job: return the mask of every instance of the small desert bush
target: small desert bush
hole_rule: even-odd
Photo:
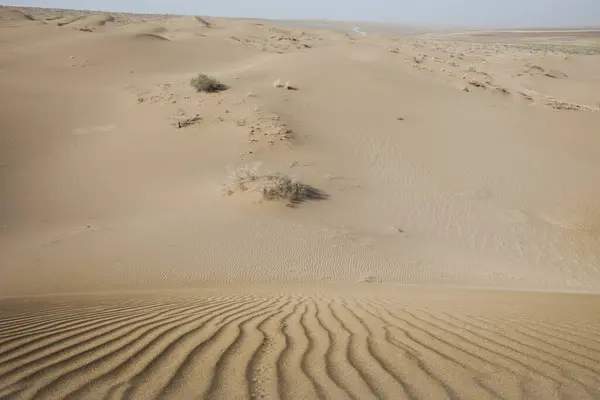
[[[242,187],[242,190],[247,190],[244,185],[249,183],[254,182],[261,178],[260,170],[260,164],[250,164],[230,171],[229,182],[227,186],[233,188],[238,187]]]
[[[229,181],[226,187],[226,193],[230,195],[238,191],[247,191],[252,189],[260,193],[263,200],[286,200],[288,206],[293,206],[308,200],[319,200],[327,198],[327,195],[321,191],[290,177],[280,173],[272,173],[264,174],[260,173],[257,165],[251,165],[236,169],[231,173]]]
[[[308,196],[310,189],[308,186],[295,179],[292,179],[282,174],[276,173],[263,176],[264,182],[259,189],[264,200],[271,200],[282,199],[287,200],[291,203],[296,203],[305,200]]]
[[[197,77],[191,79],[190,83],[192,87],[194,87],[198,92],[202,92],[213,93],[222,91],[227,89],[228,87],[214,78],[200,73]]]

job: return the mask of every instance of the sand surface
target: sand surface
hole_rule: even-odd
[[[284,398],[311,399],[315,398],[464,399],[526,398],[530,399],[593,398],[600,396],[598,296],[553,294],[495,293],[462,290],[380,287],[376,293],[346,289],[270,289],[252,288],[224,289],[220,287],[187,293],[141,294],[117,294],[89,296],[55,296],[50,299],[4,300],[6,313],[0,326],[0,398],[138,399]]]
[[[0,7],[0,398],[158,398],[391,398],[505,398],[600,398],[600,152],[600,31],[501,31],[417,34],[409,28],[379,29],[375,25],[309,24],[195,17],[135,15]],[[310,186],[315,194],[296,203],[261,198],[263,178],[241,185],[231,177],[281,173]],[[198,93],[189,80],[202,72],[229,86],[219,93]]]

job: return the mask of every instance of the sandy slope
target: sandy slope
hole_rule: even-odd
[[[0,276],[0,326],[0,393],[11,398],[132,398],[250,397],[329,398],[518,398],[599,397],[599,297],[591,296],[435,289],[428,285],[459,285],[501,289],[597,292],[600,287],[600,136],[599,57],[587,31],[583,42],[552,44],[511,43],[505,36],[394,37],[270,26],[267,22],[166,16],[149,16],[0,8]],[[261,201],[258,192],[224,191],[232,171],[248,165],[288,174],[327,194],[327,199],[286,207],[283,201]],[[213,75],[231,88],[218,94],[195,93],[188,80],[200,72]],[[273,81],[289,82],[299,90],[275,89]],[[104,293],[64,298],[58,293]]]

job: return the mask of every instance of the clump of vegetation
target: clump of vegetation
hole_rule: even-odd
[[[227,85],[220,82],[214,78],[200,73],[197,77],[191,79],[190,83],[192,87],[193,87],[199,92],[215,93],[218,92],[223,91],[228,89]]]
[[[301,202],[310,196],[310,187],[295,179],[292,179],[285,175],[278,173],[263,176],[264,182],[259,189],[263,199],[270,200],[283,199],[293,203]]]
[[[233,194],[239,187],[243,192],[247,190],[246,184],[257,181],[261,176],[258,164],[251,164],[253,165],[248,165],[235,169],[230,172],[229,181],[226,187],[228,194]]]
[[[234,171],[230,177],[230,181],[226,186],[226,191],[229,196],[238,191],[246,192],[244,191],[253,190],[259,192],[263,200],[283,200],[287,201],[287,205],[292,207],[307,200],[319,200],[326,199],[327,195],[321,191],[290,177],[280,173],[273,173],[261,174],[257,166],[245,166]]]

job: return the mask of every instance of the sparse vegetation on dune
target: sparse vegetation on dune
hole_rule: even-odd
[[[328,198],[325,193],[296,179],[291,178],[284,174],[280,173],[268,173],[262,174],[257,165],[250,165],[236,169],[231,173],[229,181],[226,185],[226,194],[231,195],[239,191],[245,192],[251,190],[258,192],[264,200],[286,200],[289,207],[309,200],[322,200]]]
[[[212,77],[208,76],[204,74],[199,74],[199,75],[191,79],[190,84],[199,92],[214,93],[226,90],[228,89],[228,86],[220,82],[216,79]]]
[[[299,202],[312,197],[311,192],[311,188],[297,180],[279,173],[275,173],[263,176],[265,182],[260,187],[260,192],[263,198],[267,200],[283,199],[288,200],[291,202]]]
[[[258,164],[252,164],[248,165],[234,169],[230,172],[229,181],[227,185],[227,189],[230,189],[241,186],[250,182],[254,182],[260,178],[260,170]]]

